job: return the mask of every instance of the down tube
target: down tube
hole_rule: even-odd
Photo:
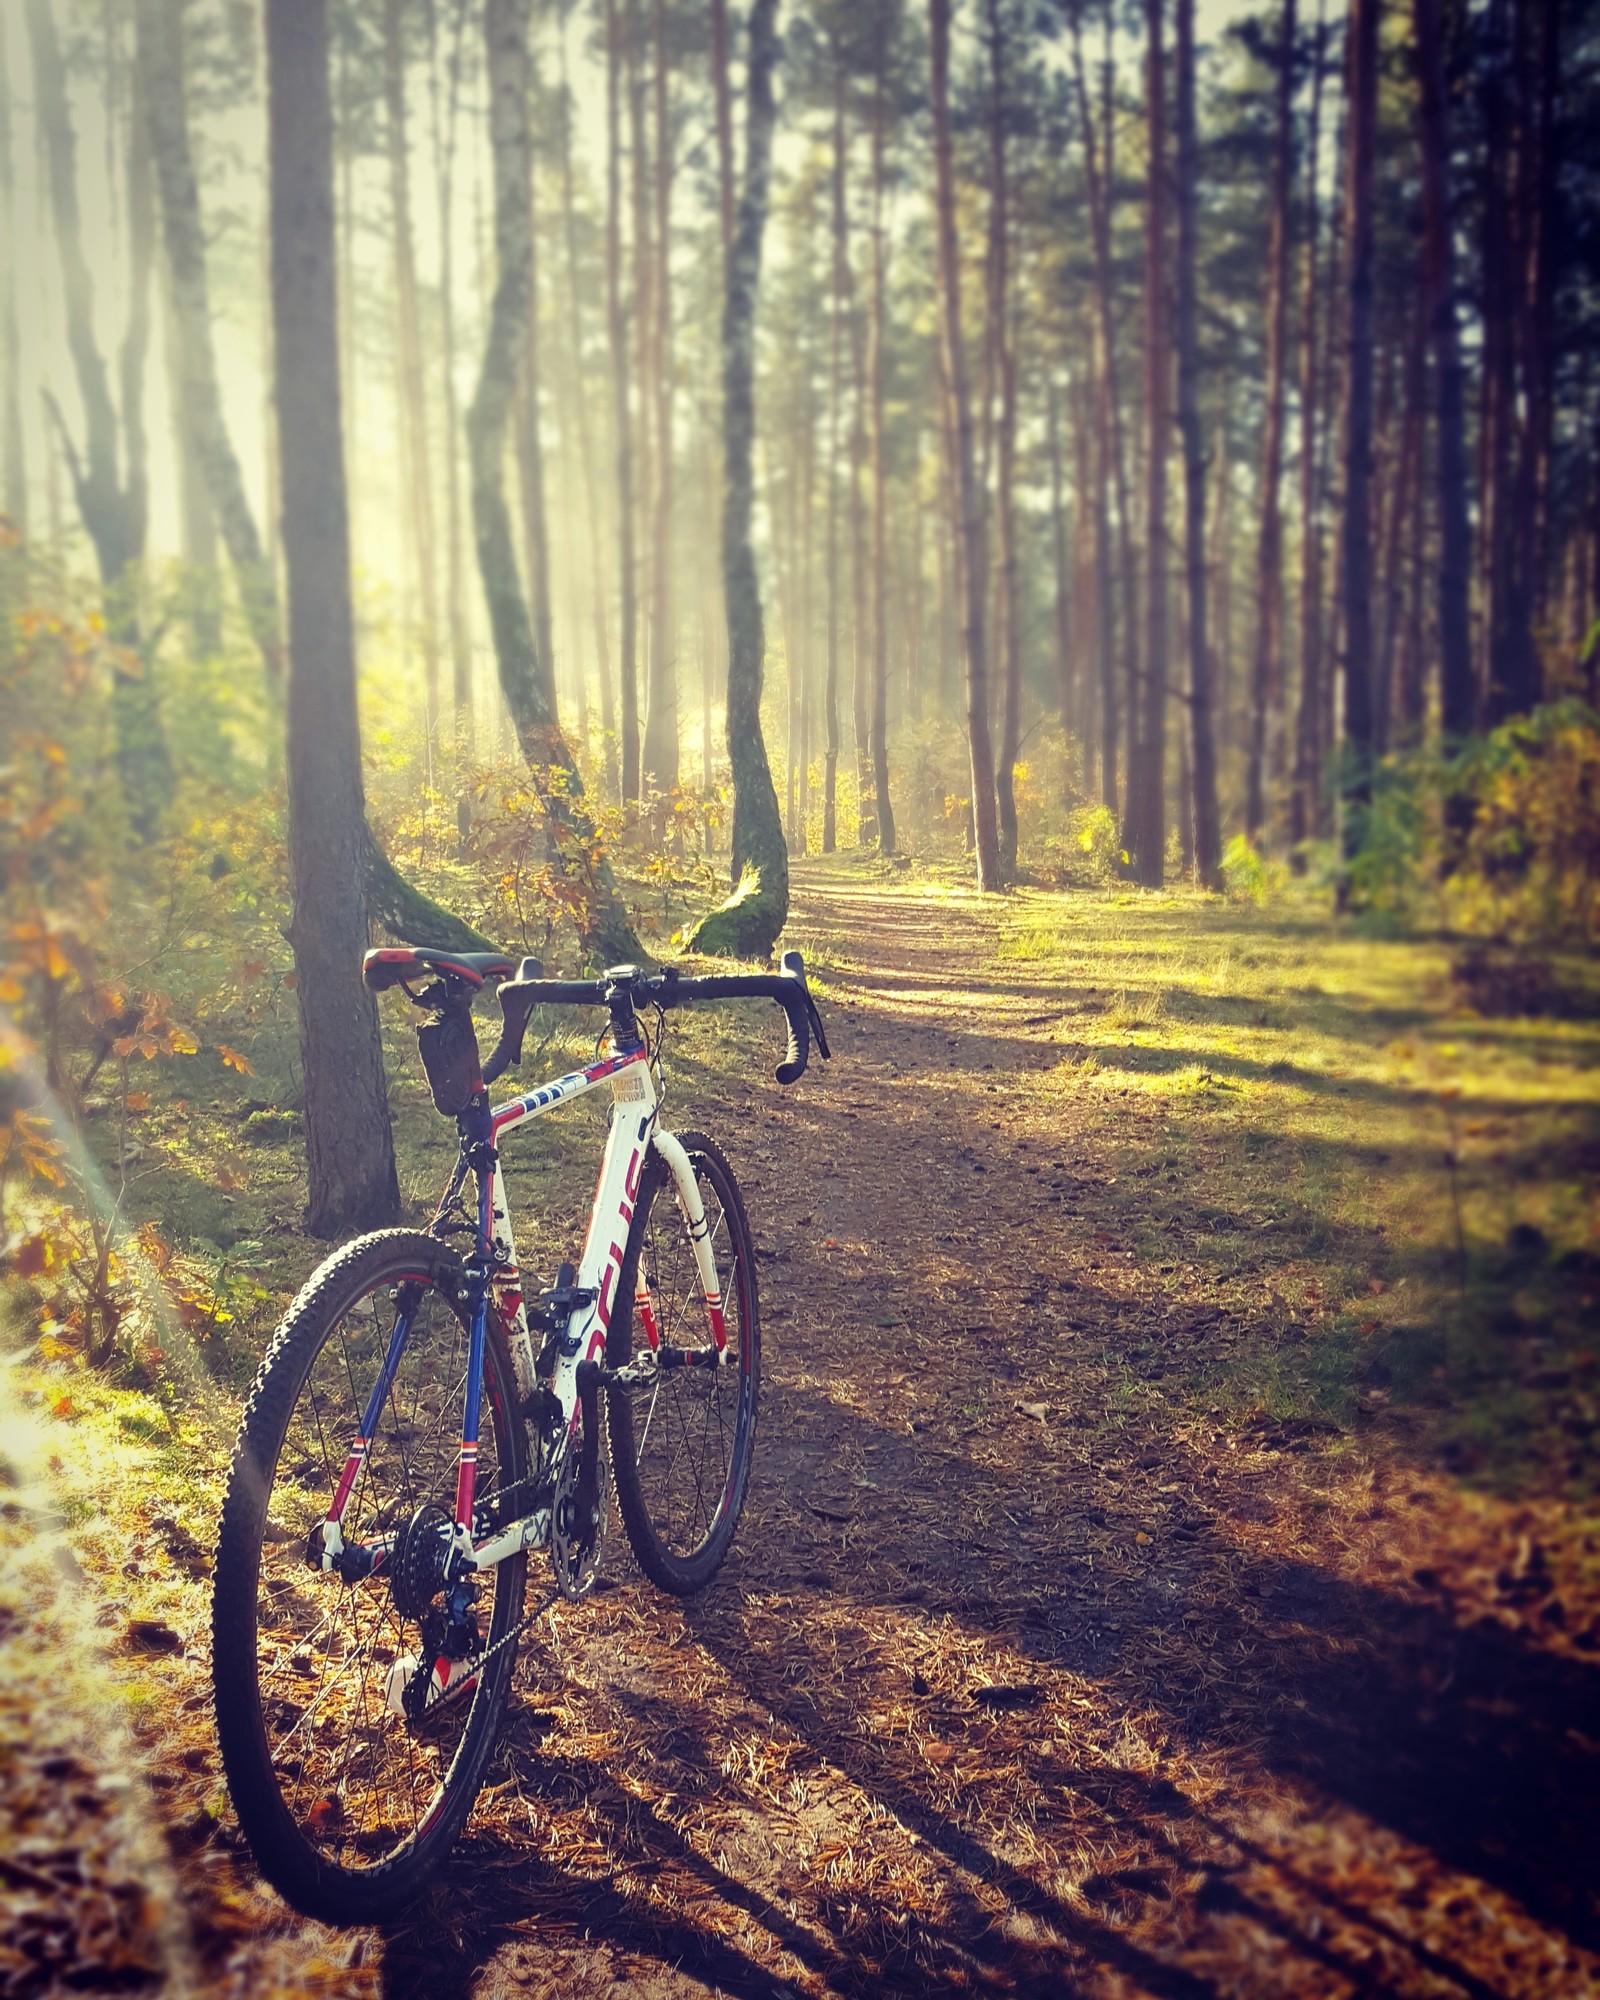
[[[479,1443],[479,1423],[490,1288],[486,1256],[481,1271],[472,1288],[468,1362],[463,1411],[455,1511],[457,1525],[471,1535]],[[479,1175],[479,1243],[487,1248],[493,1243],[494,1173],[491,1167]]]

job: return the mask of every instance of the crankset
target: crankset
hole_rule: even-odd
[[[611,1466],[602,1400],[592,1378],[585,1381],[580,1370],[581,1443],[565,1451],[556,1478],[549,1548],[552,1567],[560,1594],[571,1602],[580,1599],[592,1590],[603,1558],[610,1513]]]

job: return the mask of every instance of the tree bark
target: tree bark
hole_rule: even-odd
[[[1259,845],[1267,826],[1267,786],[1270,769],[1277,764],[1269,742],[1282,709],[1283,649],[1282,516],[1280,494],[1288,360],[1288,312],[1292,249],[1291,209],[1294,175],[1294,74],[1296,27],[1296,0],[1283,0],[1278,55],[1276,131],[1268,257],[1266,323],[1266,376],[1256,577],[1256,617],[1252,659],[1246,797],[1246,834]]]
[[[1327,28],[1319,10],[1313,45],[1312,94],[1308,121],[1299,391],[1300,409],[1300,573],[1299,682],[1295,721],[1295,748],[1289,824],[1291,851],[1297,851],[1313,830],[1320,777],[1319,729],[1322,659],[1322,614],[1321,445],[1319,421],[1321,362],[1318,334],[1320,233],[1319,216],[1320,121]]]
[[[777,60],[776,0],[753,0],[749,23],[745,172],[739,198],[723,318],[724,460],[723,570],[728,626],[727,739],[734,789],[730,899],[700,921],[690,942],[695,951],[767,959],[787,919],[789,893],[788,854],[761,726],[760,707],[765,654],[765,636],[759,585],[750,534],[753,497],[755,314],[768,196],[774,115],[773,75]]]
[[[878,10],[871,120],[872,284],[868,363],[872,457],[871,698],[868,738],[876,816],[875,830],[880,853],[895,852],[896,830],[889,790],[887,735],[888,636],[887,627],[888,514],[885,370],[887,249],[884,215],[887,118],[888,14]]]
[[[440,269],[440,321],[447,548],[447,602],[451,668],[453,751],[458,839],[464,844],[471,829],[471,805],[461,766],[475,754],[475,722],[472,694],[471,652],[466,603],[459,454],[459,411],[455,376],[456,354],[454,284],[454,169],[460,73],[465,9],[457,5],[448,59],[446,99],[442,120],[438,100],[437,27],[433,0],[427,0],[433,109],[433,140]]]
[[[622,30],[617,0],[606,0],[607,203],[606,244],[608,325],[612,367],[613,418],[617,475],[621,800],[631,804],[639,795],[641,754],[638,699],[635,504],[627,313],[623,305],[621,230],[621,148]]]
[[[194,444],[221,536],[234,572],[246,621],[271,684],[280,682],[283,671],[281,630],[275,577],[263,547],[222,408],[215,361],[203,222],[189,137],[182,9],[145,0],[138,14],[139,48],[170,280],[185,424]]]
[[[1379,17],[1383,0],[1350,0],[1350,23],[1346,276],[1347,303],[1343,531],[1341,578],[1346,751],[1344,848],[1347,859],[1354,856],[1364,835],[1365,808],[1370,800],[1374,735],[1371,624],[1371,513],[1374,249]]]
[[[1476,721],[1469,598],[1472,554],[1464,412],[1464,384],[1455,293],[1453,223],[1449,173],[1450,153],[1449,110],[1439,16],[1439,0],[1413,0],[1414,46],[1419,95],[1419,122],[1424,230],[1424,279],[1433,352],[1436,436],[1435,491],[1440,541],[1437,572],[1441,715],[1441,732],[1449,745],[1471,733]]]
[[[639,579],[636,588],[643,615],[642,664],[645,683],[645,725],[647,730],[651,661],[653,657],[656,567],[652,531],[653,502],[656,490],[654,460],[654,309],[655,270],[651,237],[650,168],[641,0],[627,0],[627,77],[630,135],[630,182],[632,235],[634,376],[637,384],[637,429],[634,435],[637,519],[634,534]],[[644,804],[648,789],[648,771],[642,760],[636,802]]]
[[[359,974],[366,929],[360,857],[365,830],[356,699],[335,295],[331,117],[326,0],[266,0],[273,301],[284,498],[284,547],[289,589],[288,758],[289,847],[309,1184],[307,1228],[324,1238],[393,1221],[400,1208],[375,1002]]]
[[[383,0],[384,77],[392,246],[397,309],[397,366],[401,421],[404,521],[420,598],[421,645],[424,670],[424,751],[430,774],[438,751],[440,660],[432,481],[411,207],[404,48],[402,33],[402,0]]]
[[[612,687],[607,610],[606,571],[602,543],[600,509],[595,476],[593,438],[583,354],[584,317],[579,270],[572,139],[572,93],[567,83],[565,29],[563,23],[562,58],[561,180],[568,291],[568,331],[572,354],[574,413],[582,483],[592,602],[592,617],[603,735],[603,764],[606,788],[614,798],[618,783],[615,705]]]
[[[1085,733],[1072,652],[1072,590],[1069,565],[1058,386],[1053,376],[1048,385],[1048,435],[1050,482],[1050,514],[1053,581],[1053,628],[1058,706],[1063,737],[1064,797],[1069,804],[1072,796],[1071,765],[1073,739],[1077,738],[1081,745]],[[1079,510],[1089,503],[1086,487],[1079,494]]]
[[[656,133],[655,210],[655,265],[652,367],[656,422],[650,670],[643,758],[645,781],[660,795],[677,789],[680,759],[672,536],[673,516],[673,346],[671,317],[670,238],[673,161],[668,94],[665,0],[653,0],[653,94]]]
[[[15,529],[26,537],[28,526],[27,463],[21,414],[21,365],[19,329],[16,306],[17,258],[8,255],[0,259],[0,434],[0,506]],[[0,226],[8,243],[16,244],[17,236],[10,86],[5,36],[0,35]]]
[[[961,312],[961,272],[956,232],[954,175],[949,104],[949,52],[951,0],[929,0],[940,331],[945,393],[945,430],[951,485],[959,522],[957,545],[965,669],[974,843],[980,891],[998,891],[1003,885],[998,840],[994,765],[988,713],[989,690],[985,602],[988,570],[979,493],[974,469],[972,428]]]
[[[1138,579],[1133,539],[1117,361],[1111,246],[1111,137],[1109,115],[1105,121],[1106,161],[1102,172],[1082,47],[1078,0],[1073,0],[1071,19],[1075,86],[1081,126],[1093,250],[1095,312],[1099,485],[1109,489],[1116,506],[1116,549],[1125,683],[1128,703],[1131,772],[1138,702]],[[1113,813],[1119,809],[1118,746],[1121,707],[1116,672],[1116,611],[1109,590],[1101,601],[1101,647],[1110,664],[1110,676],[1102,682],[1102,798]],[[1105,510],[1108,582],[1111,564],[1109,510]]]
[[[989,133],[991,189],[989,279],[990,340],[998,391],[995,492],[997,621],[1003,675],[1000,745],[996,776],[998,862],[1002,881],[1009,886],[1016,878],[1019,833],[1015,792],[1015,774],[1020,736],[1021,650],[1015,508],[1016,366],[1010,321],[1009,196],[1006,127],[1006,48],[999,0],[987,0],[991,81]]]
[[[847,305],[846,155],[843,58],[836,46],[833,53],[834,101],[832,176],[832,243],[829,339],[829,403],[826,580],[826,658],[824,794],[822,852],[826,855],[837,850],[837,772],[839,748],[838,662],[839,594],[838,503],[844,321]]]
[[[1177,417],[1182,444],[1185,502],[1184,532],[1188,659],[1188,762],[1191,860],[1196,881],[1209,890],[1219,887],[1220,843],[1207,594],[1206,525],[1206,460],[1199,413],[1196,308],[1196,194],[1198,178],[1195,90],[1194,0],[1176,0],[1176,69],[1175,84],[1177,235],[1176,281]]]
[[[574,890],[580,943],[589,962],[603,965],[635,960],[642,954],[586,811],[583,787],[559,727],[550,676],[538,659],[529,611],[518,574],[502,466],[506,432],[531,301],[533,259],[528,114],[527,0],[486,0],[485,19],[493,167],[497,274],[480,377],[467,422],[477,554],[503,693],[550,827],[552,860]]]
[[[130,134],[128,202],[133,283],[119,369],[123,406],[120,430],[107,370],[96,339],[93,279],[83,250],[76,164],[77,143],[68,101],[65,69],[50,0],[28,0],[27,17],[35,81],[35,111],[61,269],[67,342],[84,411],[84,447],[81,455],[54,398],[47,398],[86,531],[94,548],[111,633],[133,653],[139,648],[136,578],[130,573],[143,557],[148,518],[142,403],[149,320],[150,166],[143,108],[138,106]],[[140,839],[152,836],[173,789],[171,757],[149,664],[114,668],[112,699],[116,765],[131,826]]]
[[[1147,574],[1142,725],[1138,734],[1137,757],[1130,759],[1129,845],[1138,880],[1146,887],[1161,887],[1165,871],[1165,723],[1168,683],[1166,511],[1171,366],[1172,360],[1166,309],[1166,126],[1163,0],[1146,0],[1147,38],[1148,173],[1146,223],[1145,338],[1147,446]]]

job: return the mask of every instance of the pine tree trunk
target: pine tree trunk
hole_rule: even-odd
[[[1053,376],[1048,386],[1048,431],[1050,478],[1050,512],[1053,577],[1053,628],[1058,706],[1063,737],[1064,798],[1071,803],[1071,748],[1074,738],[1082,739],[1084,732],[1072,653],[1072,590],[1069,567],[1058,386]],[[1087,488],[1080,489],[1079,507],[1087,505]]]
[[[553,863],[580,894],[575,908],[581,944],[589,962],[604,965],[636,960],[642,955],[587,814],[581,782],[559,728],[551,675],[536,650],[533,627],[519,577],[502,467],[506,433],[531,304],[533,263],[528,99],[527,0],[485,0],[485,38],[490,84],[490,131],[494,179],[497,276],[478,387],[467,420],[477,554],[503,693],[549,824]]]
[[[996,468],[995,480],[997,648],[1003,676],[1000,746],[996,777],[997,828],[1001,877],[1009,885],[1016,880],[1018,840],[1015,775],[1020,736],[1021,650],[1015,508],[1016,368],[1010,321],[1009,195],[1006,135],[1005,47],[999,0],[987,0],[991,78],[989,133],[991,202],[988,317],[998,403],[995,426]]]
[[[1320,4],[1313,49],[1312,95],[1308,123],[1299,393],[1300,409],[1300,578],[1299,675],[1289,827],[1291,852],[1297,851],[1313,830],[1320,777],[1318,739],[1322,666],[1322,574],[1320,397],[1321,367],[1318,332],[1320,239],[1318,181],[1320,161],[1320,126],[1326,35]]]
[[[627,321],[622,298],[620,97],[622,86],[621,28],[617,0],[606,0],[607,184],[606,252],[608,324],[612,369],[613,413],[617,474],[621,799],[630,805],[639,794],[641,753],[638,703],[636,566],[634,534],[635,501]]]
[[[77,178],[77,145],[54,14],[48,0],[27,0],[27,20],[33,58],[35,113],[60,265],[68,347],[84,412],[85,438],[81,456],[54,397],[45,397],[67,463],[83,524],[95,551],[109,630],[121,645],[136,653],[139,643],[136,567],[143,557],[147,520],[142,395],[149,322],[148,283],[151,246],[150,183],[147,124],[141,103],[131,124],[128,203],[133,280],[119,370],[123,408],[120,428],[105,361],[96,342],[94,284],[83,248]],[[171,758],[149,662],[141,668],[113,667],[112,705],[116,766],[130,823],[137,837],[150,838],[173,791]]]
[[[1294,69],[1296,30],[1296,0],[1283,0],[1278,53],[1276,132],[1267,275],[1265,408],[1260,483],[1260,514],[1256,572],[1256,614],[1250,689],[1250,716],[1246,795],[1246,834],[1259,845],[1267,828],[1267,781],[1279,761],[1268,738],[1277,728],[1283,700],[1283,531],[1280,493],[1288,359],[1288,311],[1292,250],[1291,208],[1294,176]]]
[[[653,540],[653,591],[648,702],[643,755],[646,783],[659,795],[675,790],[679,781],[679,731],[672,536],[673,510],[673,355],[670,274],[670,235],[673,164],[667,83],[665,0],[654,0],[654,100],[656,135],[655,210],[655,265],[652,368],[656,420]]]
[[[266,0],[273,301],[284,502],[284,547],[289,589],[288,754],[289,851],[309,1182],[307,1228],[327,1238],[396,1220],[399,1198],[375,1002],[359,973],[367,932],[362,883],[363,807],[351,608],[348,527],[342,448],[334,256],[332,139],[326,0]]]
[[[888,634],[887,629],[887,450],[885,396],[886,277],[887,257],[884,213],[886,136],[885,72],[890,56],[881,38],[876,53],[871,130],[872,188],[872,289],[868,361],[872,458],[871,695],[869,742],[878,847],[886,855],[896,851],[896,831],[889,791],[887,733]],[[887,34],[886,17],[879,16],[879,38]]]
[[[434,532],[431,453],[429,444],[411,207],[404,48],[402,38],[402,0],[384,0],[384,77],[392,248],[397,307],[397,370],[400,395],[403,479],[402,508],[419,595],[424,681],[425,762],[430,772],[437,758],[440,687],[439,621]]]
[[[1123,684],[1127,692],[1130,784],[1138,729],[1138,575],[1133,539],[1117,360],[1111,244],[1111,130],[1109,114],[1101,118],[1105,155],[1103,169],[1083,56],[1078,1],[1073,0],[1071,18],[1074,72],[1088,188],[1094,275],[1099,470],[1097,478],[1103,496],[1108,493],[1116,508],[1115,564],[1122,629]],[[1121,701],[1116,668],[1117,610],[1109,591],[1112,563],[1110,516],[1102,498],[1105,521],[1107,594],[1101,599],[1101,649],[1110,670],[1102,689],[1102,801],[1115,813],[1119,807],[1118,756]]]
[[[945,424],[951,487],[959,522],[957,549],[966,681],[973,831],[979,889],[986,892],[1002,889],[995,792],[995,774],[988,713],[989,691],[985,601],[988,570],[979,491],[974,469],[972,428],[961,312],[960,260],[956,234],[954,169],[949,110],[950,0],[929,0],[940,329],[946,402]]]
[[[1464,408],[1465,395],[1455,293],[1453,224],[1449,174],[1450,153],[1449,108],[1437,0],[1413,0],[1424,228],[1424,274],[1433,352],[1436,433],[1435,494],[1439,525],[1438,594],[1441,730],[1448,745],[1470,734],[1477,720],[1469,600],[1472,555]]]
[[[609,796],[616,797],[618,780],[615,703],[612,687],[607,609],[607,583],[594,459],[595,455],[584,359],[583,295],[579,274],[577,217],[574,187],[572,135],[572,98],[566,75],[565,28],[563,24],[562,59],[561,177],[568,302],[568,331],[571,353],[576,438],[583,489],[592,619],[602,727],[604,783]]]
[[[654,316],[655,261],[652,254],[649,148],[641,0],[627,0],[627,78],[630,142],[631,263],[633,275],[632,332],[637,393],[637,428],[634,434],[635,500],[637,517],[633,535],[639,576],[636,586],[641,628],[640,650],[644,689],[644,729],[647,734],[651,661],[655,654],[656,553],[652,531],[656,478],[654,462],[655,363]],[[649,772],[642,756],[636,800],[642,807],[649,797]]]
[[[832,256],[829,343],[829,411],[826,579],[827,620],[825,714],[826,733],[822,851],[826,855],[837,851],[837,773],[839,750],[838,657],[839,607],[838,492],[841,430],[843,325],[847,306],[847,249],[843,59],[834,51],[834,108],[832,176]]]
[[[1373,700],[1371,529],[1374,247],[1379,0],[1350,0],[1350,24],[1346,276],[1347,305],[1343,523],[1341,579],[1346,757],[1344,843],[1347,859],[1357,851],[1364,835],[1365,808],[1370,800],[1374,735]]]
[[[750,16],[744,177],[738,205],[723,321],[724,463],[723,569],[729,641],[727,735],[735,798],[731,866],[733,892],[726,904],[702,919],[690,941],[694,950],[766,960],[784,927],[789,899],[788,855],[761,727],[760,707],[765,656],[765,632],[751,533],[755,423],[754,378],[755,315],[763,238],[767,214],[774,105],[773,75],[777,59],[776,0],[753,0]]]
[[[1166,123],[1163,0],[1146,0],[1148,143],[1145,332],[1147,451],[1147,575],[1142,726],[1139,731],[1136,761],[1130,761],[1129,843],[1137,878],[1146,887],[1161,887],[1165,872],[1165,723],[1168,681],[1166,510],[1172,356],[1166,312]]]
[[[466,602],[459,453],[459,413],[455,374],[456,354],[454,280],[454,169],[464,13],[457,9],[449,54],[446,102],[442,120],[438,100],[437,26],[433,0],[428,3],[436,203],[440,266],[439,306],[445,466],[447,593],[453,731],[452,758],[457,791],[456,816],[458,839],[464,846],[472,826],[469,790],[463,779],[463,766],[475,753],[475,721],[472,692],[471,651]]]
[[[1200,885],[1213,890],[1219,886],[1220,843],[1207,594],[1206,525],[1206,458],[1198,406],[1196,279],[1196,197],[1198,177],[1195,90],[1194,0],[1176,0],[1176,70],[1175,87],[1177,231],[1176,289],[1177,415],[1182,444],[1185,500],[1184,533],[1188,670],[1188,743],[1187,770],[1190,811],[1186,821],[1193,873]]]
[[[0,508],[20,535],[28,532],[27,464],[21,413],[20,337],[16,303],[17,258],[10,255],[0,257],[0,400]],[[6,243],[16,244],[17,232],[9,70],[4,36],[0,36],[0,230]]]

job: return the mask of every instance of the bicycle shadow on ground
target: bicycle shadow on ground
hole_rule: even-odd
[[[498,1805],[474,1824],[440,1891],[438,1927],[391,1931],[384,1945],[384,1992],[433,1999],[537,1989],[679,1993],[701,1986],[762,2000],[783,1986],[782,1955],[828,1989],[852,1993],[1075,1992],[1106,1978],[1182,2000],[1241,1990],[1314,1992],[1323,1978],[1366,1983],[1381,1960],[1400,1984],[1442,1978],[1482,2000],[1502,1989],[1426,1922],[1397,1921],[1381,1871],[1434,1860],[1438,1897],[1489,1883],[1559,1941],[1600,1950],[1600,1833],[1592,1727],[1600,1676],[1496,1626],[1460,1627],[1436,1606],[1344,1580],[1304,1562],[1252,1559],[1225,1540],[1226,1515],[1205,1521],[1181,1563],[1098,1580],[1081,1561],[1070,1508],[1043,1542],[982,1579],[930,1560],[916,1523],[888,1503],[870,1519],[871,1560],[853,1572],[808,1547],[787,1504],[806,1467],[774,1439],[768,1490],[718,1585],[681,1609],[634,1585],[601,1598],[592,1634],[574,1639],[580,1698],[624,1748],[596,1757],[565,1749],[520,1708],[490,1782],[515,1791],[527,1833],[508,1826]],[[907,1441],[853,1418],[840,1441],[891,1495]],[[1365,1826],[1374,1846],[1362,1891],[1329,1874],[1319,1825]],[[1031,1854],[987,1811],[983,1770],[1037,1794]],[[981,1514],[1016,1491],[989,1466],[952,1456],[937,1468]],[[764,1737],[780,1747],[793,1796],[745,1784],[737,1745]],[[909,1665],[954,1636],[965,1646],[967,1684],[943,1674],[913,1697]],[[882,1866],[831,1884],[829,1854],[873,1824]],[[1118,1761],[1121,1719],[1136,1716],[1146,1737],[1167,1736],[1149,1769]],[[1017,1713],[985,1709],[972,1692],[1001,1672],[1028,1690]],[[1227,1673],[1208,1679],[1166,1648],[1188,1614],[1194,1655],[1227,1658]],[[1239,1971],[1272,1946],[1279,1984],[1238,1987]],[[682,1828],[687,1801],[716,1832],[715,1861]],[[883,1713],[908,1701],[918,1714],[910,1729],[883,1727]],[[1243,1665],[1231,1643],[1248,1611],[1255,1648]],[[635,1664],[619,1667],[622,1621]]]

